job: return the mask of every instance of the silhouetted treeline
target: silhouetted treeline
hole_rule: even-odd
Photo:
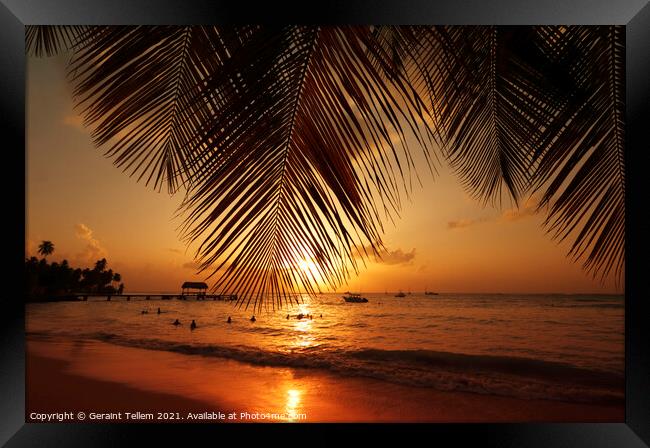
[[[32,257],[25,260],[26,300],[39,300],[63,298],[76,293],[121,293],[124,287],[121,282],[121,275],[107,268],[107,262],[105,258],[98,260],[93,268],[72,268],[65,259],[60,263],[55,262],[49,263],[45,258],[40,259]],[[119,287],[114,286],[119,283]]]

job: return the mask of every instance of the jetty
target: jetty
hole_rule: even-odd
[[[76,293],[71,296],[81,301],[86,301],[90,298],[104,298],[108,301],[115,299],[129,301],[132,299],[149,300],[170,300],[174,299],[181,300],[189,300],[204,301],[208,300],[231,301],[237,301],[237,294],[207,294],[208,284],[201,282],[184,282],[181,287],[181,293],[89,293]]]
[[[181,300],[195,300],[199,301],[208,300],[235,301],[239,297],[235,294],[202,294],[196,293],[192,294],[164,293],[128,293],[118,294],[96,293],[78,293],[71,296],[81,301],[86,301],[90,298],[103,298],[109,301],[114,299],[130,301],[131,299],[148,300],[170,300],[174,299]]]

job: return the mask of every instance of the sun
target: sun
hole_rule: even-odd
[[[310,260],[302,259],[298,261],[298,268],[305,273],[309,275],[313,275],[317,273],[318,269],[316,263]]]
[[[310,258],[306,257],[298,260],[296,264],[296,269],[300,271],[301,275],[312,280],[316,284],[316,288],[319,290],[324,280],[320,269],[318,264]]]

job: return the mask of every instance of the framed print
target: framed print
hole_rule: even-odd
[[[132,2],[119,9],[108,2],[2,0],[0,28],[7,166],[6,189],[13,204],[7,226],[15,275],[8,276],[3,325],[3,421],[0,439],[9,446],[74,446],[151,437],[219,437],[225,432],[278,435],[291,430],[333,439],[353,429],[377,436],[392,432],[499,446],[647,446],[650,440],[648,382],[645,180],[650,42],[650,6],[645,2],[493,2],[324,2],[311,10],[257,2]]]

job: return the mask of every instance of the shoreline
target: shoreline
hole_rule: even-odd
[[[528,400],[464,392],[450,392],[394,384],[379,380],[360,377],[345,377],[315,369],[263,367],[226,359],[195,356],[118,346],[89,340],[49,341],[34,340],[27,337],[26,365],[26,421],[36,421],[28,418],[31,412],[124,412],[128,411],[198,413],[213,412],[285,415],[280,421],[336,422],[603,422],[624,421],[624,405],[597,405],[541,400]],[[184,419],[161,421],[165,423],[188,422]],[[252,418],[235,421],[261,421]],[[214,422],[219,420],[196,420]]]

